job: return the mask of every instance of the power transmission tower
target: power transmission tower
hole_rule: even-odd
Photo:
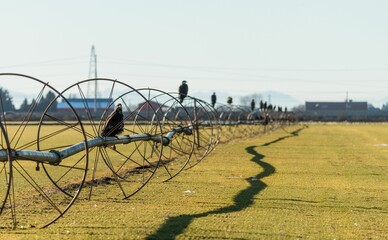
[[[97,78],[97,56],[95,52],[95,48],[94,45],[92,45],[90,57],[89,70],[89,79],[96,78]],[[92,85],[93,83],[91,82],[88,83],[87,96],[89,98],[94,97],[94,106],[93,108],[95,113],[97,110],[97,106],[98,90],[98,86],[97,81],[94,81],[94,85],[93,87]],[[94,86],[94,91],[92,90],[91,90]]]

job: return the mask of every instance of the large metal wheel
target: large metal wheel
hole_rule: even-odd
[[[222,131],[221,142],[227,142],[231,140],[236,137],[237,125],[237,121],[235,118],[236,112],[233,108],[233,106],[225,105],[220,105],[217,107],[217,111],[219,114],[219,120],[222,127]]]
[[[29,76],[17,74],[0,74],[0,85],[5,86],[12,86],[16,89],[9,89],[10,94],[15,97],[15,101],[21,102],[19,110],[9,114],[9,101],[1,97],[1,104],[2,108],[0,113],[3,117],[1,121],[9,140],[8,150],[12,153],[10,167],[12,165],[9,195],[0,216],[1,227],[10,228],[46,227],[54,222],[63,215],[73,204],[79,194],[86,176],[88,165],[88,155],[86,150],[82,151],[77,155],[61,160],[57,153],[75,142],[79,143],[86,149],[86,140],[82,123],[65,98],[55,89],[45,82]],[[56,104],[60,99],[69,109],[65,119],[56,112]],[[23,93],[24,100],[18,99],[19,93]]]
[[[236,108],[237,114],[237,126],[236,137],[242,138],[251,137],[252,135],[252,131],[250,123],[249,125],[248,117],[249,113],[246,108],[245,108],[241,106],[237,106]]]
[[[163,181],[167,181],[178,175],[186,166],[190,160],[194,150],[195,141],[193,131],[193,124],[189,114],[180,101],[168,93],[156,89],[145,88],[137,90],[144,95],[150,103],[155,104],[156,114],[156,118],[160,119],[163,136],[165,137],[172,133],[172,137],[169,139],[169,143],[164,146],[160,166],[156,176],[159,179]]]
[[[209,103],[199,99],[197,99],[204,110],[206,110],[208,117],[209,115],[210,125],[212,126],[213,134],[213,145],[214,145],[213,149],[219,143],[222,131],[219,119],[219,114],[215,108],[210,104]],[[204,126],[209,126],[209,124],[208,124]]]
[[[14,227],[16,225],[16,221],[15,214],[12,214],[13,209],[9,207],[10,205],[6,206],[7,202],[9,204],[13,199],[8,199],[9,195],[9,191],[11,186],[12,176],[12,168],[11,149],[9,143],[8,136],[3,125],[2,121],[0,121],[0,148],[1,146],[0,153],[1,158],[0,171],[0,216],[3,212],[10,211],[12,212],[4,215],[10,215]],[[0,116],[3,121],[4,116]]]
[[[195,145],[193,155],[189,163],[188,164],[187,168],[191,168],[197,164],[207,155],[212,151],[219,140],[219,135],[218,128],[215,127],[214,123],[215,121],[213,113],[211,109],[207,103],[203,101],[193,97],[187,96],[182,103],[187,110],[188,108],[190,116],[193,120],[194,129],[193,129]]]
[[[88,148],[91,161],[91,170],[86,182],[86,187],[88,187],[88,193],[87,198],[128,198],[142,189],[153,176],[159,165],[163,149],[162,138],[162,133],[159,120],[155,117],[155,111],[152,105],[149,104],[149,100],[130,86],[117,80],[99,78],[101,79],[90,79],[78,82],[64,90],[62,94],[74,96],[69,100],[78,102],[79,114],[84,122],[88,140],[103,138],[101,134],[105,121],[114,108],[119,103],[123,105],[124,124],[124,131],[116,137],[124,136],[133,137],[133,142],[128,142],[124,144],[107,144]],[[91,95],[87,94],[91,85],[93,86],[98,85],[99,93]],[[137,140],[136,136],[154,136],[156,140]]]
[[[252,125],[251,126],[252,135],[254,136],[258,135],[263,132],[262,131],[261,126],[262,128],[260,113],[260,111],[256,110],[251,112],[250,112],[247,117],[248,124]]]

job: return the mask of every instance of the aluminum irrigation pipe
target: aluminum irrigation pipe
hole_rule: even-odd
[[[149,141],[160,142],[166,147],[171,141],[175,134],[179,133],[183,133],[188,135],[192,135],[192,127],[185,127],[179,126],[169,131],[166,136],[161,137],[157,135],[145,134],[136,134],[131,136],[127,135],[114,137],[98,137],[91,139],[86,142],[82,142],[71,146],[62,150],[53,150],[46,152],[42,151],[26,150],[11,150],[11,158],[21,160],[30,160],[38,162],[47,163],[54,165],[58,164],[64,159],[71,156],[83,151],[87,148],[91,148],[95,147],[111,145],[122,144],[126,144],[139,141]],[[8,161],[7,152],[4,148],[3,150],[0,150],[0,162]]]

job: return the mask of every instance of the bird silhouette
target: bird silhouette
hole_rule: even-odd
[[[114,111],[109,115],[105,121],[101,134],[104,137],[110,137],[115,136],[123,132],[124,126],[122,108],[122,107],[121,103],[117,104]]]
[[[181,85],[179,87],[179,96],[180,102],[181,104],[186,96],[187,96],[188,92],[188,88],[187,81],[185,80],[183,80]]]
[[[213,94],[211,96],[211,101],[212,107],[214,107],[216,103],[217,99],[217,97],[214,91]]]

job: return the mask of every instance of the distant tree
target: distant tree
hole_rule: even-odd
[[[388,111],[388,103],[384,103],[386,104],[383,104],[381,110]]]
[[[260,100],[260,109],[261,111],[264,110],[264,104],[263,100]]]
[[[47,106],[47,102],[45,97],[43,95],[40,100],[39,98],[37,103],[36,101],[37,104],[35,110],[35,111],[39,112],[43,112]]]
[[[51,91],[49,91],[46,95],[46,97],[44,99],[44,104],[43,102],[44,106],[44,109],[47,108],[48,105],[55,99],[56,95]],[[53,105],[51,105],[49,110],[52,111],[56,111],[57,109],[57,103],[56,101],[51,104]]]
[[[41,112],[45,111],[49,104],[55,99],[56,95],[51,91],[50,91],[45,95],[47,96],[43,96],[37,102],[34,98],[31,103],[32,104],[28,104],[28,100],[26,99],[25,99],[20,107],[20,111],[25,112],[32,110],[35,112]],[[56,111],[57,109],[57,102],[55,101],[50,107],[49,111]]]
[[[367,109],[371,110],[375,110],[376,109],[372,104],[368,103],[367,105]]]
[[[35,99],[33,99],[31,103],[29,108],[35,109],[34,110],[34,112],[37,106],[37,103]]]
[[[298,112],[305,112],[305,105],[303,104],[296,106],[292,108],[292,111],[297,113]]]
[[[252,100],[253,99],[258,102],[258,101],[262,99],[262,95],[257,93],[253,93],[255,94],[251,94],[240,97],[240,103],[245,106],[249,106]]]
[[[0,110],[1,108],[2,112],[9,111],[15,111],[15,107],[13,103],[12,98],[9,93],[8,90],[6,90],[2,88],[0,88]]]
[[[28,112],[30,105],[29,106],[27,98],[25,98],[22,103],[19,109],[19,111],[24,112]]]

